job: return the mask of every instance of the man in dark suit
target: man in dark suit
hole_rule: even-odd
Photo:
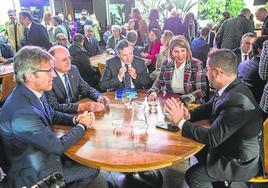
[[[235,54],[236,56],[237,64],[240,64],[240,62],[250,59],[253,57],[252,48],[252,46],[254,42],[256,39],[256,35],[253,33],[247,33],[243,35],[240,43],[240,47],[237,48],[232,50]]]
[[[263,7],[262,7],[258,9],[257,10],[255,13],[256,19],[260,21],[261,22],[263,22],[262,28],[261,35],[268,35],[268,14],[267,10]]]
[[[53,79],[52,90],[45,93],[47,97],[49,103],[55,110],[68,113],[75,113],[83,111],[102,111],[104,108],[103,104],[109,105],[109,99],[105,96],[100,93],[95,89],[89,86],[82,78],[76,66],[71,65],[71,59],[70,55],[68,51],[65,47],[61,46],[54,46],[48,51],[55,59],[55,67],[56,77]],[[77,104],[76,102],[80,100],[81,96],[83,98],[90,98],[98,102],[90,102]]]
[[[99,53],[100,53],[99,45],[94,35],[94,32],[92,26],[88,25],[87,24],[84,28],[84,32],[85,34],[83,46],[84,46],[85,50],[89,52],[90,56],[93,56],[98,54]]]
[[[33,19],[30,13],[26,11],[23,11],[19,13],[19,19],[20,23],[24,26],[25,30],[24,32],[25,40],[22,41],[23,45],[27,45],[38,46],[43,48],[47,50],[51,47],[51,42],[50,44],[48,34],[46,28],[42,25],[33,21]]]
[[[235,56],[230,50],[223,49],[213,53],[209,59],[207,65],[207,76],[210,83],[217,90],[214,97],[208,102],[189,112],[182,103],[174,99],[168,99],[165,105],[165,109],[169,112],[172,120],[181,130],[181,134],[186,137],[197,141],[206,145],[204,149],[199,152],[197,156],[198,160],[197,164],[193,166],[186,172],[185,177],[186,181],[191,188],[212,188],[212,182],[230,180],[228,181],[244,182],[257,175],[259,171],[261,155],[261,144],[259,140],[259,136],[262,130],[262,125],[263,121],[261,111],[253,96],[247,86],[237,78],[237,68]],[[192,122],[198,121],[203,119],[209,119],[211,123],[210,129],[194,125]]]
[[[112,28],[112,33],[113,35],[109,37],[107,42],[106,49],[107,52],[113,54],[114,52],[114,50],[116,46],[119,42],[121,40],[125,38],[121,33],[121,29],[119,25],[113,25]]]
[[[6,44],[7,43],[0,42],[0,62],[5,63],[9,63],[14,61],[14,54],[12,50],[10,45]]]
[[[112,89],[127,87],[140,89],[143,88],[150,88],[151,84],[151,80],[150,80],[148,71],[144,61],[138,57],[134,57],[133,52],[133,47],[129,44],[127,40],[122,40],[118,43],[116,51],[119,52],[117,56],[107,60],[105,70],[103,75],[100,81],[100,89],[104,91]]]
[[[4,104],[0,116],[0,133],[10,166],[8,173],[8,179],[9,187],[30,187],[53,172],[59,172],[64,178],[68,187],[86,187],[91,180],[98,175],[99,170],[88,168],[66,158],[64,162],[61,159],[61,155],[68,149],[82,138],[87,128],[91,127],[94,120],[94,113],[85,113],[82,115],[74,116],[54,111],[48,104],[45,96],[42,92],[51,90],[54,73],[53,57],[49,55],[46,51],[38,47],[25,47],[16,54],[14,65],[14,69],[16,73],[16,79],[17,85]],[[64,135],[58,138],[53,131],[54,124],[58,124],[75,125],[72,129]]]

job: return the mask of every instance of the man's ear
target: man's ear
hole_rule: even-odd
[[[34,79],[35,75],[32,73],[28,72],[27,71],[24,75],[25,82],[30,81],[32,81]]]

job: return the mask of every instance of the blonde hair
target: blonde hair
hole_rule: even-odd
[[[176,46],[183,48],[185,48],[187,51],[187,58],[185,59],[190,60],[192,60],[192,54],[189,42],[188,41],[183,35],[180,35],[173,37],[171,41],[170,40],[169,49],[169,60],[174,60],[174,58],[172,56],[172,52]]]

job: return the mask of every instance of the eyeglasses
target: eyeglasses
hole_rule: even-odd
[[[62,38],[58,40],[64,41],[68,40],[66,39],[68,38]]]
[[[51,69],[40,69],[33,72],[45,72],[50,73],[54,72],[54,67],[49,68]]]

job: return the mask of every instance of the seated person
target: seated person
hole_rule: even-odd
[[[196,102],[203,102],[207,88],[205,73],[202,64],[202,62],[196,59],[192,58],[190,46],[187,40],[184,36],[179,35],[170,41],[170,49],[169,47],[170,58],[163,63],[159,77],[155,81],[151,89],[148,91],[150,95],[148,97],[149,100],[156,99],[159,92],[160,92],[161,88],[165,87],[167,93],[174,93],[178,95],[182,101],[186,104]]]
[[[261,36],[256,39],[252,46],[253,56],[252,58],[241,62],[239,65],[238,70],[238,77],[248,86],[255,98],[258,104],[260,102],[265,84],[266,84],[266,81],[262,80],[260,77],[258,72],[259,68],[260,57],[263,46],[263,44],[267,39],[268,41],[268,35],[263,35],[265,36]]]
[[[68,48],[69,52],[72,57],[72,64],[73,64],[77,67],[82,78],[92,87],[96,89],[98,89],[99,81],[101,76],[99,70],[94,67],[91,65],[90,60],[90,54],[83,48],[84,38],[82,34],[78,33],[74,35],[73,40],[73,44]]]
[[[134,30],[130,30],[132,31],[128,31],[126,37],[126,38],[129,43],[133,48],[133,52],[134,56],[141,57],[142,48],[141,46],[137,46],[136,44],[138,37],[137,32]]]
[[[71,65],[71,58],[69,53],[67,49],[61,46],[54,46],[48,51],[55,59],[55,72],[56,74],[54,80],[53,78],[52,90],[45,93],[47,97],[49,103],[53,108],[55,110],[62,112],[71,113],[75,114],[82,111],[102,111],[104,107],[102,103],[109,105],[109,99],[105,96],[101,94],[95,89],[88,85],[82,78],[76,66]],[[80,100],[80,97],[84,98],[88,97],[98,102],[89,102],[77,104],[76,102]]]
[[[103,39],[105,43],[105,45],[107,45],[108,39],[111,35],[112,37],[112,31],[111,27],[113,27],[111,25],[107,25],[106,30],[103,35]]]
[[[65,46],[63,47],[68,48],[68,40],[65,34],[63,33],[58,33],[56,36],[55,43],[54,41],[53,46],[58,45]]]
[[[238,64],[242,61],[253,58],[252,57],[252,45],[253,43],[256,39],[256,35],[253,33],[247,33],[243,35],[240,43],[240,47],[232,50],[235,54],[237,58],[237,64]]]
[[[73,161],[64,155],[65,151],[82,139],[85,133],[86,129],[92,127],[94,120],[94,113],[86,113],[76,116],[62,113],[54,111],[48,104],[44,92],[52,89],[52,82],[54,75],[54,60],[52,56],[39,47],[27,46],[18,51],[16,55],[14,65],[15,75],[17,84],[3,106],[0,116],[0,134],[3,144],[5,153],[10,164],[8,172],[8,187],[30,187],[42,179],[55,172],[59,172],[63,177],[68,187],[88,187],[88,184],[98,175],[99,170],[84,166]],[[54,124],[71,125],[75,125],[63,135],[57,138],[53,130]],[[3,150],[0,154],[3,155]],[[61,159],[64,156],[64,160]]]
[[[92,26],[88,25],[84,26],[84,32],[85,34],[84,41],[83,45],[85,49],[90,55],[91,56],[92,56],[96,55],[100,53],[100,50],[99,45],[96,38],[95,38]]]
[[[165,109],[170,115],[173,124],[179,127],[183,136],[206,145],[203,149],[196,154],[198,163],[189,168],[185,174],[185,179],[190,188],[213,188],[212,183],[218,181],[245,182],[258,174],[261,169],[261,160],[263,157],[260,152],[261,142],[259,141],[263,123],[262,112],[257,103],[254,99],[249,89],[237,77],[237,67],[235,55],[229,49],[222,49],[213,53],[210,57],[207,63],[207,76],[210,83],[213,87],[217,89],[213,98],[208,102],[195,109],[189,111],[184,107],[183,103],[179,102],[173,98],[166,100]],[[209,119],[211,126],[206,128],[196,125],[192,122]]]
[[[206,41],[208,37],[209,31],[209,29],[205,27],[203,28],[202,28],[200,32],[200,36],[194,39],[191,44],[192,49],[192,53],[193,57],[202,61],[203,63],[203,67],[206,67],[206,63],[208,54],[210,50],[210,48]]]
[[[173,37],[173,33],[171,31],[167,30],[166,29],[162,35],[161,40],[161,46],[159,54],[157,55],[156,66],[156,70],[155,70],[150,74],[150,78],[153,80],[156,80],[160,73],[161,68],[164,61],[167,60],[169,51],[169,43]]]
[[[112,28],[112,33],[113,35],[109,37],[107,43],[106,48],[106,52],[112,54],[114,54],[114,50],[119,41],[125,38],[121,33],[121,29],[119,25],[113,25]]]
[[[147,53],[141,53],[141,56],[144,58],[149,59],[153,62],[148,66],[150,72],[153,72],[151,71],[155,70],[156,59],[157,57],[156,55],[159,53],[161,45],[161,40],[160,42],[161,36],[161,31],[159,29],[153,28],[150,33],[149,36],[149,43],[148,48],[146,52]]]
[[[106,65],[104,73],[100,81],[100,90],[104,91],[112,89],[128,87],[129,88],[135,88],[140,89],[149,88],[151,85],[151,81],[149,77],[148,71],[144,61],[138,57],[134,57],[133,53],[133,49],[130,45],[127,40],[121,40],[117,46],[118,55],[106,61]]]
[[[14,61],[14,54],[12,50],[11,46],[3,42],[0,42],[0,63],[10,63]]]

